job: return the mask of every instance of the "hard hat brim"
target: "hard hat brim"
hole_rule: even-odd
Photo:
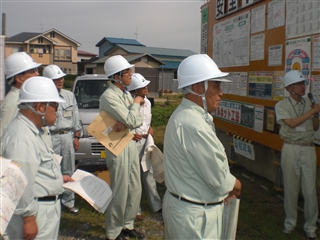
[[[30,66],[29,67],[22,70],[17,73],[9,75],[10,76],[6,76],[6,80],[7,80],[14,76],[21,74],[23,72],[36,68],[42,65],[41,63],[35,63],[34,65]]]

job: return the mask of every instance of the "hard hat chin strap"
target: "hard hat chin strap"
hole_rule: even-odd
[[[121,81],[122,77],[122,72],[120,72],[120,80],[117,80],[113,78],[110,78],[110,80],[114,81],[119,83],[126,89],[127,86],[123,84],[122,79]]]
[[[215,131],[215,127],[212,121],[210,120],[208,111],[207,106],[205,95],[207,91],[208,87],[208,83],[207,79],[204,83],[205,91],[201,94],[199,94],[193,91],[192,88],[192,84],[191,86],[187,86],[185,89],[187,92],[201,97],[204,111],[204,118],[207,123],[211,126],[214,131]]]
[[[35,110],[30,103],[26,103],[26,105],[31,111],[37,115],[40,115],[41,117],[42,122],[43,126],[47,126],[45,118],[45,115],[49,105],[49,101],[46,105],[46,108],[44,113],[40,113]]]

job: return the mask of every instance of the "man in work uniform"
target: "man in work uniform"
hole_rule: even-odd
[[[3,131],[17,114],[19,110],[17,106],[18,106],[18,100],[19,96],[20,88],[24,81],[33,76],[38,76],[39,74],[37,69],[41,64],[35,62],[27,53],[23,52],[14,53],[5,59],[4,66],[5,74],[9,85],[11,85],[10,91],[8,93],[1,104],[0,123],[0,137]]]
[[[129,143],[117,157],[106,149],[106,160],[110,175],[110,183],[113,193],[113,197],[106,211],[106,235],[107,239],[113,239],[122,240],[128,237],[143,239],[145,235],[134,230],[134,220],[138,211],[141,195],[140,169],[137,149],[135,141],[130,141]],[[133,99],[128,91],[126,91],[126,87],[131,83],[131,69],[134,65],[129,64],[125,58],[119,55],[115,55],[107,59],[104,65],[106,76],[110,78],[111,84],[101,96],[99,110],[108,113],[117,123],[112,127],[117,131],[127,128],[134,134],[136,128],[142,124],[142,117],[140,113],[140,106],[145,100],[141,97],[137,97]]]
[[[63,89],[65,73],[56,65],[49,65],[44,68],[43,75],[45,77],[52,79],[60,95],[65,101],[64,103],[60,104],[57,113],[58,117],[55,124],[50,127],[50,132],[52,137],[53,147],[54,153],[62,156],[61,167],[62,174],[72,176],[75,170],[75,151],[77,151],[79,146],[80,130],[81,128],[79,120],[79,113],[76,100],[74,94],[70,91]],[[69,212],[73,213],[77,213],[79,209],[75,207],[75,196],[74,192],[69,190],[65,189],[61,201],[63,205]]]
[[[291,96],[284,99],[276,104],[275,108],[277,121],[281,126],[280,131],[280,135],[284,142],[281,157],[281,166],[283,174],[284,186],[284,206],[286,215],[283,232],[288,234],[292,232],[296,226],[297,218],[298,197],[301,185],[302,194],[304,198],[304,210],[305,220],[304,229],[308,239],[318,239],[315,232],[317,228],[318,208],[316,189],[316,154],[314,144],[314,133],[319,127],[319,119],[320,103],[313,106],[308,98],[304,97],[306,90],[306,80],[298,70],[293,70],[286,73],[284,77],[284,86]]]
[[[210,57],[205,54],[197,54],[184,59],[179,66],[178,75],[179,89],[183,88],[186,93],[181,103],[171,116],[166,127],[164,142],[164,164],[165,182],[167,189],[163,202],[163,214],[165,226],[165,239],[223,239],[223,219],[222,214],[225,200],[239,196],[241,189],[241,183],[230,172],[227,158],[224,147],[216,135],[212,117],[209,113],[218,108],[222,94],[219,82],[230,82],[222,78],[229,73],[222,73]]]
[[[40,129],[44,126],[49,126],[55,123],[58,104],[65,101],[60,98],[54,85],[50,79],[36,76],[28,79],[22,84],[19,99],[19,106],[20,110],[17,115],[10,123],[7,127],[2,136],[1,155],[6,158],[14,160],[19,165],[28,182],[23,194],[6,229],[6,233],[9,239],[58,239],[58,235],[61,211],[60,198],[63,181],[73,181],[70,177],[61,175],[59,162],[55,157],[52,150],[43,140],[41,135],[45,133]]]
[[[138,73],[134,73],[132,76],[131,83],[126,89],[134,96],[139,96],[144,98],[144,103],[145,104],[141,105],[140,111],[143,117],[143,123],[140,127],[136,129],[136,133],[134,139],[137,145],[139,156],[140,162],[144,152],[147,138],[149,134],[153,137],[153,129],[151,125],[151,120],[152,116],[151,111],[151,104],[147,97],[148,93],[148,85],[150,81],[145,79],[142,75]],[[150,207],[153,212],[159,212],[162,208],[162,204],[161,199],[157,191],[156,182],[153,176],[153,172],[149,170],[144,173],[142,169],[140,164],[141,178],[142,184],[143,184],[148,201]],[[143,220],[141,213],[141,206],[137,215],[136,219]]]

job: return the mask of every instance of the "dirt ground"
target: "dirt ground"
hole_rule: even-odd
[[[286,239],[295,240],[306,239],[303,229],[303,216],[300,210],[297,227],[293,234],[287,235],[282,233],[283,227],[284,214],[282,192],[277,192],[274,188],[274,184],[265,179],[258,176],[247,171],[238,165],[232,166],[231,171],[242,183],[242,192],[240,197],[240,208],[237,232],[237,240],[273,240]],[[98,223],[93,223],[81,221],[74,227],[66,227],[66,221],[77,221],[78,217],[72,216],[69,214],[63,213],[59,240],[92,239],[104,239],[104,217],[103,215]],[[135,226],[137,230],[142,232],[148,237],[145,239],[164,239],[164,226],[161,213],[152,213],[149,209],[145,198],[143,195],[142,206],[144,220],[140,222],[136,221]],[[162,197],[166,189],[164,184],[161,184],[157,186],[161,197]],[[91,231],[95,232],[92,235],[87,233]],[[93,211],[91,208],[89,211]]]

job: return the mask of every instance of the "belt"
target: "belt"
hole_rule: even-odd
[[[194,202],[190,200],[186,199],[175,194],[170,192],[171,195],[176,198],[183,201],[194,204],[198,205],[207,206],[219,205],[220,204],[224,201],[223,200],[218,202],[210,203],[206,203]]]
[[[72,131],[69,129],[70,130],[65,129],[61,129],[63,130],[54,131],[50,131],[52,132],[50,133],[54,135],[55,134],[66,134]]]
[[[50,196],[42,197],[38,198],[38,201],[54,201],[58,200],[62,198],[62,194],[54,196]]]
[[[288,141],[284,140],[284,143],[293,145],[306,146],[314,146],[314,142],[304,142],[292,141]]]

